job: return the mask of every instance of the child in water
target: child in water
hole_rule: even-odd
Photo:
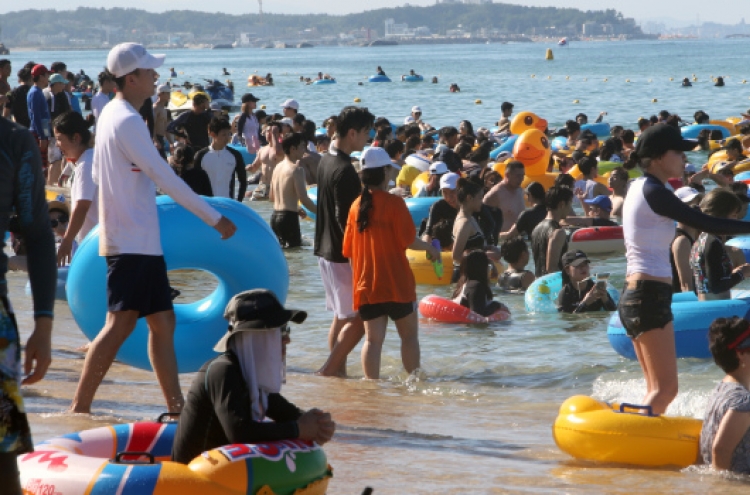
[[[508,263],[509,267],[500,277],[498,281],[498,286],[505,291],[525,291],[528,287],[535,279],[534,273],[525,268],[529,261],[530,257],[527,244],[522,238],[515,238],[506,241],[502,244],[500,253],[503,259]]]
[[[579,313],[605,310],[614,311],[618,308],[606,289],[606,283],[595,283],[590,277],[590,261],[584,252],[578,250],[565,253],[562,258],[562,277],[563,287],[558,296],[558,312]]]
[[[473,250],[464,257],[461,263],[460,270],[461,274],[453,298],[454,302],[470,309],[481,316],[487,317],[500,310],[509,311],[508,307],[498,301],[493,300],[493,296],[489,281],[489,259],[483,250]]]

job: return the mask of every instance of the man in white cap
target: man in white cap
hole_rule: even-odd
[[[166,107],[169,102],[171,94],[171,87],[167,84],[160,84],[157,89],[157,99],[153,105],[154,117],[154,140],[160,155],[166,160],[166,151],[173,149],[174,143],[174,139],[172,135],[166,131],[171,119],[170,114]]]
[[[194,379],[175,434],[172,455],[174,461],[186,464],[203,452],[225,445],[296,439],[316,442],[321,446],[331,439],[335,431],[335,425],[329,413],[314,409],[303,412],[279,393],[284,382],[284,363],[285,347],[289,341],[289,322],[303,324],[308,314],[304,311],[285,309],[272,291],[264,289],[254,289],[235,295],[226,307],[224,316],[229,322],[229,330],[213,349],[223,354],[205,363]],[[263,420],[269,417],[273,422]]]
[[[435,197],[440,196],[440,180],[443,175],[450,172],[446,164],[441,161],[436,161],[429,166],[429,178],[426,184],[422,185],[414,196],[415,197]]]
[[[235,233],[237,227],[188,187],[158,154],[144,122],[137,109],[155,93],[156,69],[163,64],[164,55],[151,56],[141,44],[123,43],[114,47],[108,55],[107,67],[119,89],[116,97],[104,107],[98,121],[92,176],[99,187],[99,209],[100,213],[99,252],[106,257],[108,268],[107,276],[108,310],[105,326],[91,344],[71,407],[72,412],[89,413],[97,389],[111,365],[120,346],[131,333],[139,317],[146,317],[150,333],[148,350],[150,358],[170,412],[180,412],[184,402],[179,382],[173,341],[175,318],[166,266],[161,245],[155,195],[157,186],[176,201],[217,230],[222,239],[227,239]]]
[[[284,117],[289,117],[287,118],[293,119],[297,115],[299,108],[299,104],[296,100],[292,99],[286,99],[281,105]]]
[[[422,109],[418,106],[413,106],[411,110],[411,114],[405,118],[404,123],[406,125],[415,123],[420,124],[421,120]]]

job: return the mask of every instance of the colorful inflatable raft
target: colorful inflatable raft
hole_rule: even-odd
[[[204,453],[187,465],[169,461],[177,423],[142,422],[102,427],[50,439],[35,447],[35,452],[19,456],[19,466],[24,493],[38,495],[170,495],[273,495],[324,495],[332,472],[322,449],[318,444],[297,440],[251,444],[228,445]]]

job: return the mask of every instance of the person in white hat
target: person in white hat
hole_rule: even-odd
[[[108,311],[105,326],[91,344],[71,407],[71,413],[89,413],[97,389],[111,365],[120,346],[133,330],[139,317],[146,317],[150,333],[149,355],[170,412],[180,412],[184,403],[179,383],[173,337],[175,320],[167,271],[160,240],[160,231],[155,198],[157,186],[181,205],[217,230],[222,239],[228,239],[236,232],[235,225],[190,189],[158,154],[148,130],[138,110],[146,99],[153,96],[158,75],[155,69],[163,65],[164,55],[153,56],[140,44],[124,43],[115,46],[108,55],[107,67],[119,89],[116,98],[104,107],[98,121],[92,175],[99,188],[100,226],[99,253],[107,259]]]
[[[296,100],[292,99],[286,99],[281,105],[284,117],[289,117],[287,118],[293,119],[297,115],[299,108],[299,104]]]
[[[456,173],[448,172],[440,177],[439,182],[440,191],[442,198],[434,203],[430,208],[424,231],[421,238],[427,242],[431,242],[434,236],[433,228],[440,222],[445,222],[450,228],[451,233],[458,212],[459,204],[457,194],[457,186],[460,175]],[[446,244],[443,248],[448,248]]]
[[[172,455],[174,461],[186,464],[203,452],[225,445],[299,439],[324,444],[332,438],[336,426],[329,413],[314,409],[303,412],[279,393],[285,380],[284,357],[289,337],[289,322],[303,324],[308,314],[304,311],[286,309],[271,290],[253,289],[235,295],[227,305],[224,316],[229,322],[229,329],[213,349],[222,354],[204,364],[194,379],[175,434]]]
[[[420,350],[418,336],[418,316],[416,310],[416,289],[415,280],[406,257],[406,249],[426,251],[431,259],[440,259],[441,252],[430,244],[416,237],[416,228],[403,198],[387,193],[391,169],[401,169],[393,163],[385,150],[377,147],[370,147],[360,157],[362,187],[362,195],[353,202],[349,212],[341,253],[351,261],[353,280],[353,306],[364,322],[366,340],[362,348],[362,364],[365,378],[377,380],[380,376],[381,353],[389,318],[394,321],[402,341],[401,354],[404,367],[409,374],[420,368]]]
[[[171,87],[167,84],[162,84],[157,87],[157,98],[153,105],[154,119],[154,139],[157,149],[162,157],[166,160],[167,158],[166,152],[173,149],[174,145],[174,138],[171,134],[167,132],[167,127],[169,123],[169,113],[166,108],[170,100],[171,94]]]
[[[421,120],[422,112],[421,107],[417,106],[413,106],[411,110],[411,114],[405,118],[404,123],[405,125],[416,124],[423,130],[427,130],[432,127],[428,124],[427,124]]]
[[[429,177],[427,182],[420,187],[414,197],[435,197],[440,196],[440,178],[450,171],[445,163],[441,161],[436,161],[429,166]]]

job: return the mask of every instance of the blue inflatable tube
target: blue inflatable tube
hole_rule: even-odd
[[[337,82],[333,79],[321,79],[313,82],[313,85],[323,85],[334,84]]]
[[[603,138],[607,138],[611,137],[611,133],[610,124],[605,122],[598,123],[594,123],[581,125],[581,130],[582,132],[587,130],[592,132],[598,137]]]
[[[750,291],[744,290],[736,291],[732,290],[732,299],[715,301],[698,301],[697,296],[692,292],[674,294],[672,304],[673,320],[675,335],[676,353],[678,358],[697,358],[706,359],[711,358],[708,341],[708,329],[710,325],[716,318],[738,316],[746,318],[750,315]],[[636,357],[631,338],[628,337],[617,312],[610,319],[607,331],[607,336],[614,350],[624,357],[635,361]]]
[[[559,292],[562,290],[562,279],[560,271],[536,279],[527,289],[524,295],[525,308],[528,312],[535,313],[557,313],[557,300]],[[618,303],[620,294],[614,287],[608,284],[607,290],[615,303]]]
[[[439,200],[443,198],[439,196],[437,197],[431,197],[409,198],[405,199],[406,204],[412,217],[415,226],[419,229],[421,222],[429,216],[429,211],[432,205]]]
[[[410,198],[404,199],[409,210],[415,225],[418,229],[423,219],[428,218],[430,207],[442,197],[425,197],[423,198]],[[317,205],[317,187],[314,186],[307,189],[308,197]],[[316,219],[316,215],[303,206],[300,205],[307,215],[308,219],[315,221]]]
[[[550,144],[552,151],[560,151],[569,150],[567,137],[559,136],[553,139]]]
[[[307,189],[307,193],[309,198],[317,205],[317,186],[312,186]],[[312,221],[316,221],[316,214],[312,212],[305,207],[301,203],[300,206],[306,214],[308,219]]]
[[[681,133],[683,138],[688,139],[697,139],[699,133],[703,130],[717,130],[721,131],[724,139],[730,137],[730,133],[728,129],[722,126],[710,124],[693,124],[695,125],[686,126],[681,128]]]
[[[56,300],[67,301],[66,287],[66,283],[68,275],[68,265],[63,267],[58,267],[57,272],[57,277],[55,297]],[[32,295],[30,282],[27,282],[25,289],[25,293],[30,296]]]
[[[388,82],[392,82],[390,78],[386,76],[382,75],[373,75],[368,78],[368,82],[375,83]]]
[[[204,362],[216,356],[212,348],[227,329],[227,322],[223,317],[224,309],[230,298],[240,292],[255,288],[271,289],[282,302],[286,300],[289,284],[288,267],[276,237],[266,222],[250,208],[243,204],[227,198],[204,198],[215,208],[237,226],[237,234],[223,242],[216,231],[167,196],[157,197],[157,205],[163,251],[168,270],[193,269],[207,271],[218,279],[217,289],[202,300],[185,304],[175,304],[176,326],[174,340],[179,372],[184,373],[198,371]],[[74,319],[87,337],[92,341],[104,325],[107,309],[106,275],[107,269],[105,258],[99,256],[99,230],[97,226],[80,245],[70,267],[67,284],[68,302]],[[143,317],[118,352],[117,359],[134,367],[151,370],[147,352],[148,330]]]
[[[506,152],[511,153],[513,152],[513,148],[518,137],[517,135],[511,135],[506,141],[490,152],[490,159],[496,159],[500,153]]]
[[[423,82],[424,80],[423,76],[419,75],[411,75],[403,77],[403,81],[408,82]]]
[[[255,161],[256,154],[248,152],[245,146],[230,144],[226,146],[233,149],[237,151],[242,155],[245,165],[251,164]]]

